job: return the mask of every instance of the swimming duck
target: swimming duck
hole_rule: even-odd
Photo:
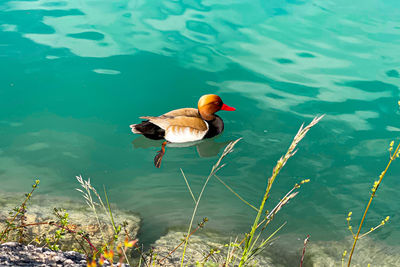
[[[160,150],[154,159],[154,163],[157,168],[160,168],[162,158],[165,153],[165,146],[169,143],[179,143],[192,142],[214,137],[222,132],[224,128],[224,124],[221,118],[217,115],[214,114],[220,110],[233,111],[236,109],[225,104],[218,95],[208,94],[201,97],[198,102],[198,109],[192,108],[184,108],[173,110],[157,117],[151,116],[144,116],[139,118],[146,120],[138,124],[134,124],[130,125],[132,132],[136,134],[141,134],[146,137],[151,139],[158,140],[165,139]]]

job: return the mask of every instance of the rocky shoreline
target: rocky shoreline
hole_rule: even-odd
[[[0,266],[56,266],[79,267],[83,267],[87,266],[86,257],[82,254],[73,251],[63,252],[62,251],[56,252],[51,250],[47,248],[36,247],[32,245],[26,245],[20,244],[16,242],[8,242],[0,245]]]
[[[44,247],[36,247],[32,245],[25,245],[15,242],[8,242],[0,245],[0,267],[11,266],[22,266],[20,267],[29,266],[54,266],[59,267],[63,266],[68,267],[86,267],[87,263],[85,255],[79,253],[74,251],[58,251],[56,252]],[[106,260],[102,266],[117,266],[117,264],[112,265]],[[121,267],[128,267],[130,266],[123,263]]]
[[[83,267],[87,266],[86,256],[74,251],[53,251],[45,247],[36,247],[32,245],[25,245],[14,242],[8,242],[0,245],[0,267],[13,266],[54,266]],[[352,262],[352,266],[356,267],[367,266],[367,265],[385,267],[400,266],[400,255],[397,248],[381,246],[371,239],[366,239],[361,242],[358,250]],[[211,256],[211,259],[216,262],[223,262],[227,249],[221,241],[221,236],[215,235],[202,235],[192,237],[186,255],[185,266],[195,267],[197,263],[201,263],[209,253],[210,249],[218,249],[220,252]],[[349,242],[316,242],[308,246],[304,267],[334,267],[340,265],[340,255],[349,244]],[[275,267],[297,266],[300,255],[293,255],[293,251],[286,251],[281,248],[276,247],[254,259],[248,266]],[[159,259],[165,257],[180,242],[184,232],[176,231],[171,231],[154,243],[153,253],[157,254]],[[150,266],[162,266],[169,267],[180,266],[182,251],[182,246],[173,254],[163,260],[161,264],[157,262],[152,262]],[[111,266],[106,260],[104,266]],[[129,267],[125,263],[123,267]],[[237,266],[238,260],[235,265],[231,266]]]
[[[0,266],[87,266],[86,256],[72,250],[80,249],[71,234],[60,240],[60,251],[51,251],[45,244],[35,241],[36,237],[55,231],[50,225],[42,225],[26,228],[24,235],[24,245],[13,241],[18,241],[17,236],[10,235],[6,243],[0,244]],[[29,204],[26,214],[26,223],[33,223],[54,220],[52,208],[56,206],[66,209],[69,214],[69,226],[74,226],[76,231],[84,231],[95,246],[101,245],[104,238],[108,239],[113,237],[114,232],[109,222],[109,218],[99,209],[98,220],[91,210],[82,203],[78,203],[67,199],[51,199],[35,196],[36,198]],[[218,233],[213,233],[209,231],[201,230],[190,238],[185,259],[185,266],[196,266],[197,262],[203,262],[207,256],[215,262],[223,262],[228,249],[229,238]],[[298,266],[301,254],[302,240],[293,236],[281,236],[280,240],[268,247],[266,251],[254,258],[249,266],[277,267]],[[359,242],[351,266],[388,266],[400,266],[400,248],[386,245],[380,242],[367,237]],[[310,241],[307,247],[304,267],[331,267],[340,265],[342,252],[351,246],[351,239],[340,241]],[[162,263],[152,262],[152,266],[162,266],[171,267],[180,265],[183,246],[179,247],[172,255],[168,255],[184,238],[185,232],[180,229],[170,229],[166,234],[162,236],[151,245],[153,255],[157,254],[158,260],[163,258]],[[138,232],[140,228],[141,220],[139,215],[128,211],[123,211],[113,208],[114,219],[118,225],[124,221],[128,222],[127,231],[131,240],[138,238]],[[5,227],[5,220],[10,217],[9,212],[21,201],[14,195],[1,193],[0,198],[0,233]],[[212,249],[219,252],[209,254]],[[105,266],[111,266],[107,262]],[[119,241],[123,241],[121,236]]]
[[[22,236],[18,230],[14,230],[7,235],[6,243],[0,244],[0,267],[5,266],[87,266],[86,255],[77,252],[75,251],[91,250],[90,246],[101,247],[105,241],[108,242],[114,238],[114,230],[109,217],[99,205],[96,215],[86,204],[59,197],[48,198],[37,194],[28,204],[26,210],[23,220],[23,225],[30,225],[25,227]],[[137,237],[141,222],[141,218],[138,214],[128,211],[123,211],[113,207],[113,218],[116,225],[126,224],[117,242],[118,243],[123,242],[127,234],[130,240],[138,239]],[[0,234],[7,226],[6,220],[12,217],[9,212],[20,206],[21,199],[15,194],[1,192],[0,197]],[[70,231],[64,231],[64,233],[57,243],[59,250],[55,251],[51,250],[45,240],[47,238],[53,243],[56,232],[63,228],[55,214],[54,208],[57,208],[57,213],[64,214],[68,213],[66,226]],[[15,225],[21,225],[21,218],[18,216]],[[84,233],[84,235],[91,244],[83,239],[79,233]],[[111,266],[106,260],[104,266]],[[14,241],[20,241],[22,237],[23,243]]]
[[[95,247],[101,246],[104,242],[113,239],[114,233],[113,227],[108,216],[101,207],[98,206],[96,216],[93,212],[86,204],[62,198],[58,198],[50,199],[39,196],[35,196],[31,203],[28,204],[24,220],[24,225],[32,225],[24,228],[23,237],[24,243],[32,243],[37,246],[41,246],[45,245],[43,241],[46,237],[51,239],[56,231],[61,229],[54,211],[55,206],[60,214],[68,213],[68,228],[76,233],[83,232]],[[113,208],[113,218],[116,225],[121,225],[126,221],[126,226],[117,242],[123,242],[125,237],[125,230],[131,240],[136,240],[141,223],[141,219],[138,214]],[[59,243],[59,248],[65,251],[82,249],[81,243],[88,245],[79,235],[66,231]],[[18,202],[10,197],[6,198],[2,193],[0,201],[1,208],[0,211],[0,231],[6,227],[6,219],[10,218],[9,211],[12,211],[14,207],[18,206]],[[14,231],[8,237],[7,241],[19,241],[19,235],[18,231]],[[81,240],[82,242],[77,242],[77,238]],[[16,224],[21,223],[18,220]]]

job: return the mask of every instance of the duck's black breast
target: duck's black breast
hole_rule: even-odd
[[[223,121],[219,116],[215,115],[215,119],[208,121],[207,121],[209,128],[208,132],[207,133],[204,137],[204,139],[209,138],[211,138],[220,134],[224,129],[224,125]]]

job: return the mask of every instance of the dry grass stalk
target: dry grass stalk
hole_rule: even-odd
[[[102,228],[97,212],[96,207],[96,205],[100,205],[98,203],[94,201],[92,197],[91,192],[96,193],[94,194],[98,196],[97,192],[90,182],[90,178],[89,177],[87,181],[83,179],[81,175],[77,176],[76,177],[77,181],[78,181],[83,189],[85,189],[85,192],[82,190],[78,188],[75,189],[80,192],[85,199],[85,201],[87,204],[92,210],[95,215],[98,224],[102,237],[104,243],[107,243]]]
[[[225,166],[225,164],[221,164],[222,160],[229,154],[232,152],[234,147],[242,138],[241,138],[229,143],[225,148],[222,154],[218,160],[213,166],[201,190],[197,199],[188,229],[188,231],[185,239],[185,243],[182,256],[181,263],[181,267],[183,266],[184,262],[185,255],[188,242],[194,219],[195,216],[197,211],[198,206],[204,191],[211,177],[218,172],[221,168]]]
[[[250,232],[247,237],[241,260],[238,266],[243,266],[248,260],[251,253],[250,248],[253,247],[253,238],[256,230],[259,224],[260,219],[264,209],[264,206],[269,196],[270,191],[275,180],[280,171],[286,163],[288,159],[295,155],[297,151],[296,148],[299,142],[304,138],[308,131],[322,119],[324,115],[318,116],[314,118],[310,124],[305,127],[302,125],[297,133],[294,138],[285,155],[280,158],[274,168],[271,176],[268,180],[267,187],[263,198],[260,205],[258,213],[255,219],[252,227]]]
[[[85,199],[87,204],[92,210],[95,215],[102,237],[104,245],[108,251],[110,244],[106,240],[105,236],[103,232],[101,224],[97,213],[96,206],[101,206],[106,214],[109,216],[111,225],[112,225],[115,235],[118,236],[120,231],[117,228],[114,221],[111,209],[105,189],[104,190],[106,200],[108,209],[106,207],[101,197],[98,193],[96,189],[92,186],[90,182],[90,177],[87,181],[83,179],[81,175],[76,176],[77,181],[79,182],[81,186],[85,191],[78,188],[75,189],[80,192]],[[122,253],[126,260],[129,266],[129,261],[124,249],[121,249]],[[99,203],[95,202],[92,197],[91,192],[93,192],[98,199]]]
[[[301,259],[300,266],[301,267],[303,266],[304,258],[306,250],[306,246],[310,237],[310,235],[307,235],[307,236],[304,241],[302,255]]]

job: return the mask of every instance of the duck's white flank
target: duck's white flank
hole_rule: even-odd
[[[192,142],[202,140],[207,133],[209,128],[208,122],[204,121],[207,127],[208,128],[204,131],[199,130],[191,127],[173,126],[168,127],[165,131],[165,139],[170,142],[173,143],[179,143]]]

